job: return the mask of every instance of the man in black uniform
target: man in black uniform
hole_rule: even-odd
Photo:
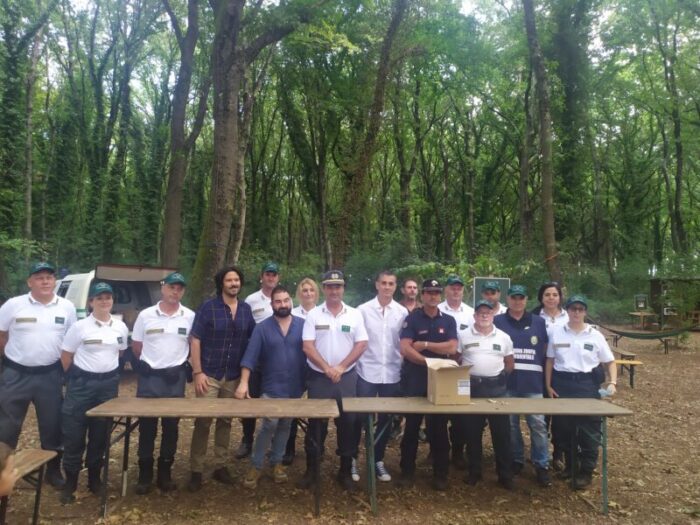
[[[425,358],[448,358],[456,356],[458,352],[456,325],[454,318],[442,312],[438,309],[443,289],[438,280],[430,279],[423,282],[421,297],[423,306],[414,310],[406,319],[400,335],[401,354],[404,358],[401,377],[401,385],[404,395],[411,397],[427,395],[427,371]],[[431,446],[433,461],[433,488],[442,491],[447,490],[447,477],[449,465],[449,443],[447,427],[448,417],[443,415],[433,415],[427,417],[428,438]],[[408,414],[406,418],[404,434],[401,444],[401,475],[399,485],[406,488],[413,486],[420,424],[423,418],[422,414]]]

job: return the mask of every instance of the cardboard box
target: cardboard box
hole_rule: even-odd
[[[461,366],[453,360],[447,359],[426,358],[427,370],[428,375],[427,384],[427,396],[429,401],[436,405],[461,405],[470,403],[470,366]]]

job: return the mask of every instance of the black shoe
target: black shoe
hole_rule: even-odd
[[[230,473],[227,467],[220,467],[213,472],[213,479],[220,482],[224,484],[231,485],[235,484],[235,479]]]
[[[447,478],[443,477],[433,477],[431,484],[432,488],[437,491],[443,492],[447,490],[448,486]]]
[[[282,462],[283,465],[288,466],[292,464],[294,460],[295,456],[295,451],[290,451],[292,452],[287,452],[283,455]]]
[[[338,483],[343,490],[351,493],[355,491],[355,484],[352,479],[350,471],[346,472],[343,469],[339,470],[336,478]]]
[[[138,466],[139,464],[139,475],[137,484],[135,488],[135,493],[138,495],[146,495],[152,490],[153,474],[153,470],[154,462],[153,458],[147,458],[145,459],[139,459]]]
[[[158,464],[157,479],[156,483],[159,489],[164,492],[170,492],[176,490],[177,486],[171,476],[171,471],[173,462],[173,458],[158,458]]]
[[[550,487],[552,484],[551,478],[548,469],[540,468],[536,468],[536,477],[538,485],[543,488]]]
[[[405,489],[409,489],[413,488],[415,482],[415,478],[414,474],[405,473],[401,473],[401,474],[397,480],[397,484],[400,488]]]
[[[513,476],[515,476],[519,475],[522,471],[524,467],[524,463],[516,462],[514,461],[511,465],[511,469]]]
[[[47,483],[55,488],[59,489],[63,488],[65,484],[65,480],[62,475],[60,470],[61,460],[61,456],[59,455],[54,458],[47,463],[44,479]]]
[[[564,480],[564,481],[569,480],[573,477],[572,470],[570,466],[566,465],[563,470],[559,471],[556,475],[557,479]]]
[[[196,492],[200,490],[202,486],[202,473],[196,472],[192,472],[190,480],[188,484],[188,490],[191,492]]]
[[[78,480],[79,472],[66,472],[66,479],[62,488],[59,498],[60,502],[65,505],[73,503],[76,499],[74,494],[77,489]]]
[[[296,487],[303,490],[307,490],[311,488],[315,485],[317,480],[315,468],[307,466],[306,470],[302,477],[296,482]]]
[[[235,459],[243,459],[247,457],[251,454],[252,450],[252,443],[247,442],[242,440],[234,455]]]
[[[91,493],[97,495],[101,494],[102,484],[101,475],[101,466],[95,467],[88,467],[88,488]]]
[[[465,483],[471,486],[475,486],[478,482],[482,480],[482,476],[480,472],[470,472],[465,476],[464,481]]]
[[[573,488],[576,490],[581,490],[586,488],[591,485],[592,481],[592,473],[588,472],[584,472],[582,471],[574,477],[574,483]]]
[[[512,477],[499,477],[498,482],[501,487],[507,490],[511,491],[515,489],[515,485],[514,480]]]

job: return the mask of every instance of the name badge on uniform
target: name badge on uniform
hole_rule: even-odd
[[[342,325],[341,327],[341,331],[347,333],[349,333],[351,331],[351,327],[348,325]]]
[[[536,336],[532,336],[530,339],[531,345],[537,345],[538,341],[538,337]]]
[[[493,350],[498,351],[500,352],[501,350],[501,345],[497,344],[493,344]]]
[[[593,351],[594,349],[594,345],[589,343],[585,343],[584,345],[584,349],[589,351]]]
[[[164,333],[164,329],[162,328],[153,328],[155,329],[150,329],[146,331],[147,336],[148,335],[155,334],[159,334]]]
[[[123,344],[123,337],[119,336],[118,335],[117,340],[118,344]]]
[[[474,343],[470,343],[463,345],[463,349],[466,349],[474,347],[479,347],[480,343],[478,342],[472,342]]]
[[[554,344],[553,347],[556,348],[568,348],[571,346],[570,343],[560,343],[558,344]]]
[[[178,328],[178,335],[187,335],[187,329],[183,327],[179,327],[181,328]]]
[[[84,340],[83,343],[85,345],[102,344],[103,341],[100,339],[87,339],[89,340]]]
[[[65,318],[63,317],[57,317],[59,316],[55,317],[55,324],[65,324]]]
[[[329,330],[330,326],[328,325],[315,325],[315,329],[318,330]]]
[[[468,328],[468,325],[466,324],[460,324],[459,329],[460,330],[464,330]]]
[[[253,314],[261,313],[265,311],[265,310],[264,306],[263,308],[259,308],[252,311]]]
[[[427,334],[428,332],[428,330],[419,330],[418,332],[418,336],[419,335]]]
[[[15,321],[17,323],[35,323],[37,322],[37,318],[32,318],[27,317],[23,318],[16,318]]]

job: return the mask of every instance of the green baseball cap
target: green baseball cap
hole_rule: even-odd
[[[579,294],[575,294],[568,298],[568,299],[565,304],[565,309],[567,309],[574,304],[578,303],[583,305],[587,310],[588,307],[587,300],[584,295]]]
[[[88,297],[92,298],[103,293],[108,293],[113,296],[113,290],[111,286],[107,283],[103,282],[96,282],[98,283],[93,283],[90,289]]]
[[[262,273],[270,272],[271,273],[279,274],[279,265],[276,263],[271,261],[267,261],[262,265],[261,272]]]
[[[500,293],[501,288],[499,283],[500,282],[496,281],[491,280],[493,281],[486,281],[482,284],[481,289],[481,291],[490,290],[499,291]]]
[[[458,284],[464,286],[465,283],[463,281],[458,275],[453,274],[448,276],[446,281],[446,285],[451,285]]]
[[[477,310],[482,306],[485,306],[492,310],[494,309],[495,305],[491,302],[484,299],[480,299],[482,300],[477,301],[475,305],[474,309]]]
[[[163,280],[163,284],[180,284],[186,287],[186,281],[183,275],[178,272],[173,272],[165,277]]]
[[[42,262],[37,262],[33,264],[30,268],[29,272],[29,276],[39,272],[46,271],[52,274],[55,274],[55,267],[49,263],[44,261],[40,261]]]
[[[528,295],[526,287],[523,285],[512,285],[508,290],[507,294],[509,297],[512,296],[521,295],[519,296],[527,297]]]

